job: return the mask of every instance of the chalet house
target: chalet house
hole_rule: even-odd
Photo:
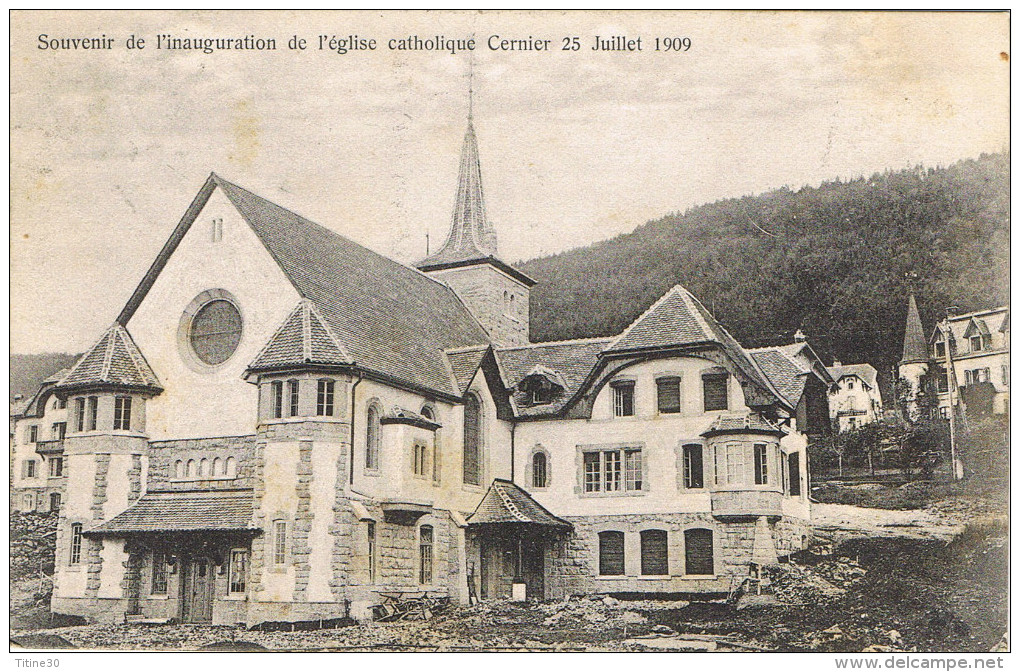
[[[85,354],[42,395],[67,416],[60,447],[67,483],[58,526],[53,611],[103,620],[150,618],[234,624],[369,616],[385,591],[430,591],[458,602],[499,597],[558,598],[577,593],[724,593],[743,581],[753,569],[804,547],[810,534],[805,443],[817,410],[798,412],[804,387],[817,387],[804,368],[746,352],[687,289],[674,286],[618,336],[548,343],[529,341],[529,292],[535,281],[501,260],[485,208],[475,131],[470,121],[463,146],[450,235],[441,249],[413,268],[394,262],[214,174],[209,177],[115,321]]]
[[[877,370],[869,364],[843,364],[836,360],[828,370],[835,383],[830,393],[830,414],[836,430],[841,433],[882,419],[882,399],[877,380]]]
[[[63,499],[67,480],[64,466],[63,443],[67,428],[66,398],[55,395],[53,387],[69,372],[65,368],[44,380],[35,394],[11,413],[11,446],[13,462],[10,505],[12,511],[30,512],[35,511],[46,512],[59,510]]]

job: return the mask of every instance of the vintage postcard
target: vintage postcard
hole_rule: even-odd
[[[817,652],[845,666],[919,667],[918,653],[967,653],[969,666],[1001,667],[1008,648],[1010,18],[1008,12],[12,11],[10,18],[10,639],[17,667],[54,667],[76,651],[505,652]]]

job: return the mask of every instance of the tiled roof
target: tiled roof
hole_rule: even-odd
[[[489,346],[476,347],[447,351],[445,355],[457,385],[462,395],[466,392],[478,369],[487,351]]]
[[[542,525],[556,527],[571,527],[570,523],[555,516],[539,504],[524,490],[512,482],[496,478],[472,515],[467,518],[468,525],[519,523]]]
[[[86,534],[111,534],[149,532],[216,531],[247,530],[255,529],[253,522],[253,492],[249,490],[222,491],[151,492],[144,495],[126,510],[113,518],[86,531]]]
[[[863,364],[842,364],[838,366],[827,367],[834,380],[838,382],[842,377],[849,376],[855,376],[859,378],[868,386],[873,389],[877,389],[877,370],[869,364],[865,363]]]
[[[1008,306],[1000,306],[1000,307],[952,316],[948,321],[951,334],[951,341],[958,342],[967,337],[967,333],[972,324],[983,334],[988,333],[992,330],[999,331],[1008,330],[1009,310]],[[944,323],[940,322],[935,327],[929,342],[940,340]]]
[[[914,295],[910,294],[908,305],[908,310],[906,318],[903,350],[900,363],[928,362],[928,352],[923,333],[923,329]]]
[[[701,436],[708,436],[721,433],[757,432],[784,435],[788,432],[756,413],[748,413],[739,415],[720,415]]]
[[[359,366],[420,388],[458,396],[447,367],[444,350],[489,343],[486,334],[452,290],[418,271],[395,262],[214,175],[213,179],[258,235],[300,294],[314,304],[314,308],[345,353]]]
[[[344,351],[343,347],[333,335],[312,302],[308,300],[302,300],[286,319],[248,368],[256,371],[305,364],[318,364],[335,365],[352,363],[351,359]]]
[[[125,328],[119,324],[115,324],[102,335],[98,342],[77,361],[55,387],[61,389],[84,387],[99,385],[110,385],[161,390],[161,384]]]
[[[495,354],[506,385],[515,388],[532,371],[538,366],[543,366],[556,372],[565,386],[563,391],[548,404],[527,406],[525,392],[515,389],[514,394],[518,415],[522,417],[538,416],[557,413],[579,389],[597,364],[599,355],[612,341],[611,337],[570,341],[539,343],[518,347],[498,349]]]
[[[747,351],[774,385],[794,407],[798,404],[805,389],[807,376],[812,374],[799,364],[780,347],[751,349]]]
[[[469,117],[460,159],[456,199],[448,238],[437,252],[418,263],[418,268],[426,268],[497,256],[497,242],[495,232],[487,218],[482,184],[478,146],[472,121]]]

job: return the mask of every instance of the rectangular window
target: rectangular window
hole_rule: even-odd
[[[626,382],[616,383],[612,384],[614,404],[614,415],[617,417],[626,417],[634,415],[634,382]]]
[[[711,530],[705,529],[692,529],[684,531],[685,558],[685,573],[689,575],[711,575],[715,574],[714,563],[713,534]]]
[[[937,391],[940,393],[944,393],[948,392],[949,386],[949,381],[948,376],[943,370],[937,374]]]
[[[373,521],[367,521],[367,555],[369,582],[375,584],[376,576],[376,523]]]
[[[324,379],[318,381],[317,392],[317,406],[316,415],[321,416],[333,416],[334,412],[334,399],[335,381]]]
[[[58,398],[57,401],[56,408],[61,410],[67,408],[67,399],[65,398]]]
[[[641,449],[612,449],[614,450],[591,451],[583,453],[583,480],[584,492],[598,492],[641,491],[643,487],[643,470]]]
[[[48,460],[49,472],[49,476],[54,478],[63,476],[63,457],[52,457]]]
[[[990,382],[990,367],[985,367],[987,368],[980,369],[979,382]]]
[[[429,473],[428,468],[428,447],[421,443],[415,443],[413,447],[413,472],[415,476],[422,477],[427,477]]]
[[[728,374],[708,374],[703,376],[704,408],[705,412],[720,410],[726,410],[728,407],[728,396],[727,392],[728,382]]]
[[[640,532],[641,552],[641,575],[669,575],[667,532],[663,530],[644,530]]]
[[[87,398],[86,431],[93,431],[97,429],[98,405],[98,397],[92,396]]]
[[[167,563],[165,553],[160,551],[152,551],[152,560],[151,594],[156,595],[163,595],[167,593]]]
[[[282,566],[286,564],[287,534],[287,521],[275,521],[273,528],[274,532],[273,547],[273,564],[277,566]]]
[[[60,509],[61,501],[61,497],[60,493],[50,493],[50,511],[57,511]]]
[[[623,575],[625,571],[624,540],[624,533],[616,531],[599,532],[599,574],[606,576]]]
[[[799,453],[791,453],[788,457],[788,474],[790,485],[789,490],[791,496],[801,496],[800,467],[800,460]]]
[[[789,495],[789,484],[787,472],[787,457],[784,453],[780,452],[779,457],[781,485],[785,494]]]
[[[283,385],[282,381],[276,381],[271,383],[272,407],[272,418],[282,418],[283,414]]]
[[[744,446],[740,444],[728,444],[715,447],[715,480],[717,485],[738,485],[744,483]]]
[[[975,336],[970,339],[972,351],[982,351],[982,340],[980,336]]]
[[[229,573],[229,593],[234,594],[244,594],[246,591],[246,580],[248,569],[248,551],[244,549],[232,549],[230,554]]]
[[[51,431],[51,436],[53,440],[61,440],[65,438],[66,434],[66,422],[58,422],[52,424]]]
[[[36,460],[27,460],[23,462],[23,478],[36,478]]]
[[[688,489],[699,489],[704,487],[703,447],[698,444],[689,444],[683,446],[683,469],[684,487]]]
[[[83,432],[85,425],[85,400],[82,396],[75,399],[75,432]]]
[[[428,525],[424,525],[420,527],[419,560],[419,583],[423,585],[430,585],[433,581],[433,527]]]
[[[682,411],[681,396],[681,379],[678,377],[665,377],[656,380],[657,394],[657,409],[660,414],[671,413],[679,413]]]
[[[288,387],[289,409],[289,416],[294,417],[299,415],[299,380],[288,380]]]
[[[30,425],[28,433],[28,443],[34,443],[38,442],[38,425]]]
[[[768,484],[768,453],[766,444],[754,444],[755,485],[761,485]]]
[[[72,523],[70,527],[70,547],[69,564],[76,565],[81,562],[82,530],[83,527],[81,523]]]
[[[945,341],[939,341],[935,343],[935,349],[936,357],[941,358],[945,358],[946,353],[945,352]]]
[[[115,399],[114,430],[131,430],[131,420],[132,398],[124,396],[117,396]]]

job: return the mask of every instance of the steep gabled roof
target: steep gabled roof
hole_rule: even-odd
[[[783,346],[753,349],[747,351],[770,380],[792,406],[797,406],[803,394],[808,376],[813,374],[810,370],[805,368],[792,357],[786,353]]]
[[[902,364],[922,362],[928,362],[928,352],[923,333],[923,329],[914,295],[912,293],[909,298],[902,355],[900,362]]]
[[[877,390],[877,372],[875,368],[869,364],[865,363],[863,364],[842,364],[838,366],[828,367],[829,372],[837,382],[842,378],[848,376],[855,376],[864,382],[870,389]]]
[[[305,364],[322,365],[340,365],[353,363],[353,361],[333,334],[312,302],[305,299],[300,302],[248,367],[252,371],[268,370]]]
[[[446,351],[445,355],[455,382],[461,394],[465,395],[489,348],[487,345]]]
[[[527,417],[555,414],[578,392],[598,362],[599,354],[614,340],[610,338],[596,338],[556,342],[540,343],[494,350],[505,384],[513,389],[518,416]],[[538,366],[543,366],[556,372],[564,385],[563,391],[552,399],[552,403],[533,406],[528,406],[525,392],[516,388],[521,381]]]
[[[55,385],[55,389],[66,389],[110,385],[122,387],[162,390],[162,385],[144,358],[126,329],[121,324],[114,324],[103,335],[71,368],[63,378]]]
[[[217,176],[212,173],[117,320],[126,325],[215,189],[219,188],[248,223],[300,295],[312,303],[320,324],[331,333],[340,351],[360,368],[408,386],[460,397],[447,366],[444,350],[488,343],[489,338],[452,289],[414,269],[395,262]],[[280,344],[280,356],[294,355]]]
[[[555,516],[537,502],[525,491],[517,485],[507,480],[495,479],[476,509],[467,519],[468,525],[496,524],[525,524],[542,525],[561,528],[571,528],[570,523]]]

